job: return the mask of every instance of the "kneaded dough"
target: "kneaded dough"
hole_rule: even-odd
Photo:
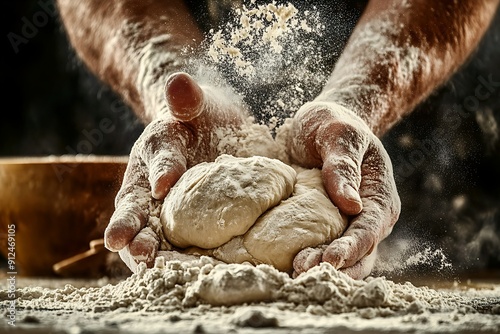
[[[272,265],[279,270],[287,272],[293,270],[293,260],[296,254],[303,249],[329,243],[340,236],[347,227],[347,220],[332,203],[323,187],[320,170],[304,170],[297,175],[297,182],[292,196],[262,215],[245,235],[234,238],[224,245],[214,250],[213,256],[222,261],[239,263],[248,262],[255,264],[264,263]]]
[[[260,215],[290,196],[293,190],[296,179],[296,170],[278,160],[259,156],[248,158],[238,158],[228,155],[222,155],[212,163],[201,163],[189,169],[171,189],[164,202],[160,218],[162,222],[165,237],[175,246],[182,248],[194,246],[206,249],[216,248],[230,241],[233,237],[245,234],[256,221]]]

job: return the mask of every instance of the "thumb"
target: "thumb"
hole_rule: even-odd
[[[204,98],[202,89],[194,80],[191,76],[183,72],[176,72],[168,77],[165,87],[165,98],[172,115],[178,120],[187,122],[192,120],[197,117],[202,113],[203,109],[202,107]]]
[[[355,215],[361,212],[363,205],[358,190],[359,186],[360,172],[356,166],[356,162],[350,157],[335,157],[331,156],[325,162],[322,171],[322,175],[325,188],[331,200],[340,210],[342,212],[348,215]]]
[[[348,215],[355,215],[361,212],[363,205],[359,193],[359,189],[362,178],[362,165],[368,142],[367,138],[361,130],[355,125],[339,121],[327,123],[319,129],[316,141],[323,160],[322,175],[325,188],[332,202],[344,213]]]

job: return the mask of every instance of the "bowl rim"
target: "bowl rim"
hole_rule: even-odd
[[[129,157],[125,155],[115,155],[117,156],[109,155],[79,155],[59,155],[37,156],[15,157],[0,157],[0,165],[17,165],[40,164],[71,164],[104,163],[120,163],[118,164],[128,163]]]

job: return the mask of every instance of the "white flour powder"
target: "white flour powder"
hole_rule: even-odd
[[[294,310],[304,305],[309,306],[313,313],[342,313],[360,311],[365,315],[367,307],[373,317],[412,313],[422,313],[426,311],[444,312],[452,310],[470,311],[470,302],[465,298],[457,294],[437,291],[424,287],[418,288],[409,283],[397,284],[382,277],[354,280],[325,263],[294,279],[268,265],[253,266],[242,264],[218,264],[211,258],[205,257],[189,262],[171,261],[167,262],[160,256],[152,269],[148,269],[142,264],[137,273],[115,285],[110,284],[99,288],[78,288],[68,285],[61,289],[26,288],[17,290],[18,304],[21,308],[42,309],[63,309],[102,312],[122,308],[126,311],[155,311],[170,312],[203,304],[223,305],[235,305],[252,302],[280,303],[280,308]],[[1,299],[8,299],[4,292],[0,292]]]
[[[216,31],[211,30],[206,40],[206,55],[201,59],[193,60],[186,70],[194,73],[194,77],[200,81],[205,81],[207,68],[215,69],[244,97],[245,101],[262,123],[268,124],[272,127],[281,123],[285,117],[291,117],[298,108],[317,94],[320,88],[326,81],[329,70],[325,70],[325,64],[322,53],[318,51],[318,36],[322,36],[325,26],[320,22],[318,14],[310,11],[301,12],[291,4],[280,4],[273,2],[263,5],[248,2],[235,10],[234,19]],[[211,75],[210,82],[214,81]]]
[[[215,264],[213,259],[205,257],[189,262],[172,261],[166,262],[160,256],[151,270],[141,265],[137,273],[115,285],[110,284],[100,287],[78,288],[68,285],[60,289],[33,287],[18,289],[16,303],[18,314],[33,317],[66,328],[73,326],[80,328],[93,324],[95,329],[123,327],[129,330],[135,326],[145,333],[165,330],[177,322],[177,330],[190,328],[193,319],[197,319],[205,326],[218,328],[218,333],[236,327],[281,327],[296,328],[325,326],[356,329],[367,328],[385,330],[408,327],[422,331],[441,332],[475,329],[488,333],[500,330],[500,286],[482,293],[478,291],[464,293],[434,290],[426,287],[415,287],[410,283],[398,284],[382,277],[354,280],[325,263],[294,279],[268,265],[253,266],[242,264]],[[0,294],[0,308],[8,308],[7,292],[3,290]],[[485,314],[480,314],[475,310],[482,306]],[[158,319],[156,324],[148,319]],[[432,327],[439,324],[439,328]]]
[[[256,48],[259,50],[270,50],[275,54],[280,54],[283,50],[283,44],[279,41],[288,39],[290,34],[294,34],[301,30],[308,32],[313,31],[305,19],[301,19],[297,17],[298,11],[292,4],[278,5],[274,2],[266,5],[252,6],[248,8],[244,5],[242,10],[237,9],[236,13],[239,20],[236,25],[231,24],[225,27],[231,32],[220,30],[214,33],[213,30],[212,42],[209,48],[208,55],[217,63],[224,61],[232,62],[236,67],[239,74],[243,76],[252,76],[258,74],[252,61],[248,59],[250,57],[251,48]]]

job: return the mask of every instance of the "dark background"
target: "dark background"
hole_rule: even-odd
[[[445,85],[419,106],[413,114],[401,122],[382,139],[393,161],[397,182],[403,205],[401,217],[392,234],[381,247],[383,264],[398,262],[402,264],[390,269],[382,265],[380,271],[385,274],[397,274],[397,269],[447,273],[449,269],[441,269],[443,263],[453,263],[453,273],[463,272],[476,273],[483,269],[500,269],[500,131],[498,127],[500,119],[500,87],[496,88],[489,98],[479,102],[472,112],[461,116],[458,111],[470,106],[475,90],[482,78],[500,82],[500,16],[497,12],[495,21],[477,50],[459,72]],[[126,155],[143,128],[134,115],[109,88],[101,83],[84,68],[70,47],[51,1],[4,1],[3,19],[2,84],[2,116],[0,122],[0,157],[15,156],[39,156],[84,153],[100,155]],[[99,128],[99,122],[107,117],[116,129],[84,152],[79,144],[86,139],[84,132]],[[26,21],[39,24],[15,50],[9,38],[14,35],[22,36]],[[431,140],[436,129],[440,131],[439,142]],[[415,252],[424,256],[419,261],[412,261]]]
[[[89,153],[101,155],[126,155],[143,128],[134,115],[108,87],[102,84],[86,70],[69,45],[52,0],[28,0],[26,1],[9,1],[4,3],[3,20],[4,27],[2,72],[4,104],[0,126],[0,156],[35,156],[83,153]],[[111,119],[116,130],[103,138],[102,143],[92,146],[90,153],[79,149],[78,144],[86,139],[84,132],[99,128],[99,122],[105,118]],[[23,33],[29,37],[15,49],[9,39],[9,32],[23,37]],[[32,23],[39,23],[35,31],[23,29],[26,25],[26,20]],[[42,25],[44,16],[49,19]]]

